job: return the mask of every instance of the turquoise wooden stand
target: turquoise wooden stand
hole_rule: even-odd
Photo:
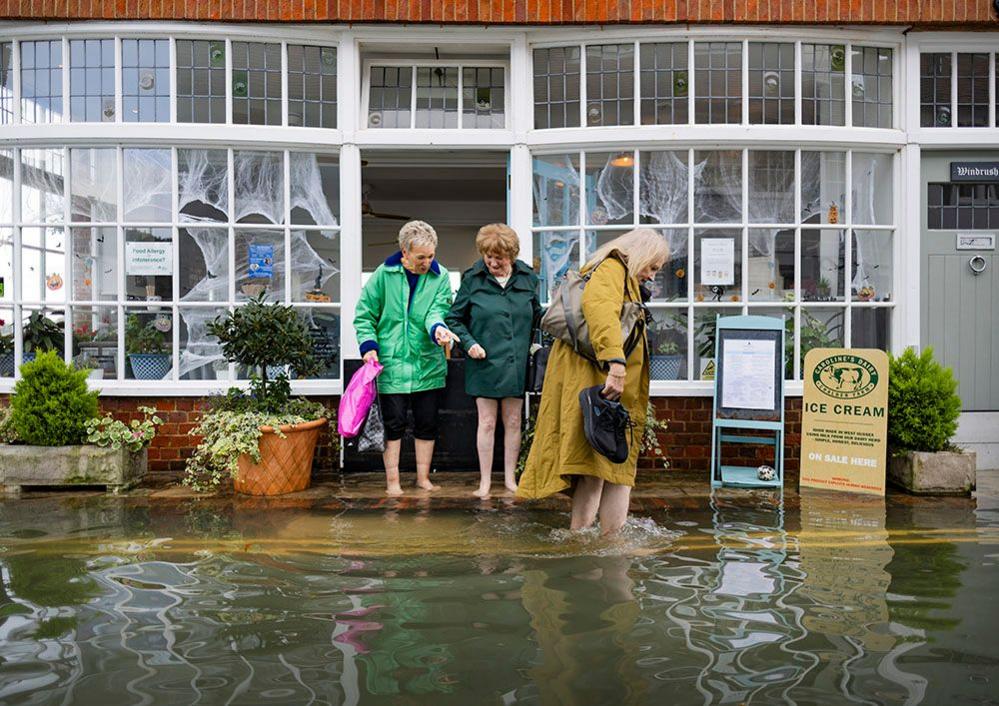
[[[784,319],[765,316],[742,316],[720,317],[716,321],[715,360],[716,372],[714,393],[711,456],[711,487],[783,488],[784,466],[784,330]],[[773,375],[776,388],[773,410],[744,409],[728,409],[721,407],[719,384],[723,379],[722,341],[729,336],[776,341],[777,349],[776,370],[761,371],[761,375]],[[773,446],[775,476],[774,480],[759,480],[756,466],[721,465],[721,446],[726,443],[764,445]],[[743,435],[745,430],[759,431],[760,435]]]

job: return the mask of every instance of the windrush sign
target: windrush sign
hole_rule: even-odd
[[[888,358],[884,351],[873,349],[814,349],[806,353],[803,372],[804,384],[800,486],[813,487],[879,495],[884,495],[885,485],[888,390]]]

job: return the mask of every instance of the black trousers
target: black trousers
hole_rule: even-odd
[[[419,440],[435,441],[438,433],[438,413],[442,389],[437,389],[406,394],[380,394],[379,397],[385,430],[385,440],[390,441],[401,440],[407,425],[407,413],[411,408],[414,419],[414,437]]]

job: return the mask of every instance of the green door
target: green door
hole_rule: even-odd
[[[974,181],[951,181],[951,163],[999,163],[999,152],[924,152],[922,160],[922,191],[921,341],[923,346],[931,346],[941,363],[954,369],[965,411],[999,411],[999,253],[999,181],[990,176],[978,178]]]

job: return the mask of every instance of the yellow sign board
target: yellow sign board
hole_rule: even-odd
[[[884,351],[873,349],[813,349],[807,353],[804,360],[800,486],[840,490],[875,495],[884,495],[885,489],[888,404],[888,357]]]

